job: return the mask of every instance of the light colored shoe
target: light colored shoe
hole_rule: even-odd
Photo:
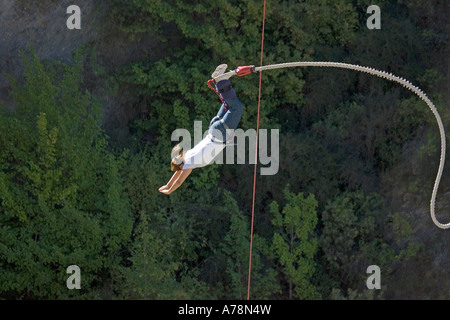
[[[217,67],[211,76],[215,81],[216,83],[222,80],[224,80],[228,79],[236,74],[234,71],[230,71],[226,73],[225,73],[228,66],[227,64],[222,64],[218,66]]]
[[[221,75],[224,74],[228,66],[227,64],[222,64],[218,66],[217,67],[213,73],[212,73],[211,77],[214,79],[215,79]]]

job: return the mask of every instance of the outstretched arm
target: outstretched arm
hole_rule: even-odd
[[[193,169],[187,169],[185,170],[179,170],[174,173],[172,177],[167,184],[167,185],[160,188],[159,189],[160,192],[168,195],[170,194],[180,187],[188,176],[189,176]]]
[[[172,176],[168,183],[167,184],[163,186],[158,189],[161,192],[163,190],[167,189],[168,190],[178,178],[180,175],[182,170],[177,170]]]

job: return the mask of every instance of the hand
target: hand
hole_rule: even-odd
[[[169,191],[169,189],[160,189],[162,190],[158,190],[162,193],[168,195],[172,192]]]
[[[170,195],[168,194],[172,193],[168,191],[171,189],[166,185],[163,186],[158,189],[159,193],[160,192],[164,194]]]
[[[170,188],[166,185],[163,186],[158,189],[158,191],[163,192],[161,191],[166,190]]]

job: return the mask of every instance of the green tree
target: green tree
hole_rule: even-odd
[[[365,270],[370,264],[375,264],[382,268],[384,280],[389,277],[398,263],[407,261],[413,257],[419,252],[421,245],[410,238],[412,231],[410,226],[406,219],[400,214],[387,215],[384,211],[383,201],[378,194],[365,194],[360,191],[346,193],[336,196],[334,200],[328,203],[322,216],[323,228],[320,240],[320,246],[326,262],[325,272],[331,276],[338,291],[352,293],[365,290],[364,282],[366,277]],[[359,297],[364,298],[364,293]],[[382,294],[386,292],[384,287]]]
[[[228,232],[224,239],[223,246],[223,252],[226,258],[226,273],[229,279],[229,283],[225,286],[227,298],[242,300],[246,298],[247,294],[248,266],[249,256],[249,230],[248,223],[240,211],[235,200],[234,200],[229,192],[225,192],[225,197],[226,201],[230,207],[230,227]]]
[[[328,204],[323,214],[324,228],[322,234],[322,246],[326,252],[326,258],[329,264],[337,268],[343,264],[348,263],[351,259],[350,253],[353,249],[356,237],[358,236],[357,218],[350,202],[352,200],[347,196],[338,196],[334,201]]]
[[[320,239],[320,246],[323,252],[326,263],[325,268],[327,274],[331,275],[334,280],[338,282],[338,286],[346,288],[356,286],[361,280],[367,266],[376,263],[368,257],[367,251],[369,247],[373,249],[378,248],[377,256],[380,258],[388,253],[388,246],[378,235],[379,231],[376,227],[378,221],[382,221],[382,200],[378,195],[374,194],[366,195],[360,191],[339,194],[327,204],[322,215],[323,228]],[[381,268],[380,260],[376,261]],[[356,272],[353,270],[361,270],[361,272]]]
[[[276,254],[284,273],[287,278],[289,289],[288,295],[289,299],[293,299],[295,290],[295,295],[300,299],[317,299],[321,296],[311,282],[316,269],[314,258],[318,247],[318,241],[314,231],[318,221],[316,210],[318,205],[313,194],[306,197],[301,193],[297,194],[291,193],[287,187],[284,192],[287,203],[280,213],[279,205],[273,201],[270,206],[271,213],[274,215],[272,222],[276,229],[273,239],[273,249]]]
[[[12,94],[15,104],[15,111],[3,110],[0,122],[0,223],[2,231],[0,235],[0,293],[2,297],[29,298],[97,297],[103,288],[114,286],[114,277],[122,260],[121,253],[131,234],[132,220],[127,199],[124,195],[120,173],[120,165],[115,156],[107,150],[107,139],[100,126],[101,105],[98,99],[82,89],[83,56],[78,52],[75,56],[73,65],[53,64],[44,65],[34,53],[23,57],[26,66],[24,84],[12,79]],[[66,268],[73,264],[79,265],[82,275],[82,287],[80,291],[66,289]]]
[[[149,225],[149,219],[146,212],[142,211],[140,215],[138,225],[135,231],[135,236],[131,250],[131,256],[128,260],[132,263],[131,267],[123,268],[123,274],[125,278],[125,285],[121,296],[127,299],[167,299],[178,298],[187,299],[188,297],[175,278],[175,273],[180,266],[180,262],[172,256],[173,243],[163,235]]]
[[[248,283],[248,278],[250,234],[249,224],[239,209],[235,199],[232,196],[230,192],[224,191],[224,200],[230,214],[230,227],[223,241],[222,250],[226,260],[225,274],[227,275],[224,285],[225,294],[227,299],[237,299],[242,300],[247,297]],[[262,258],[262,252],[263,240],[255,234],[253,241],[252,259],[251,282],[251,299],[267,299],[273,294],[279,291],[279,287],[276,281],[276,273]]]

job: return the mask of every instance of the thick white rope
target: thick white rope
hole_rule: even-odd
[[[406,80],[386,72],[367,67],[357,65],[335,62],[292,62],[288,63],[276,64],[258,67],[255,68],[255,72],[277,69],[295,67],[328,67],[349,69],[367,73],[399,83],[417,95],[426,103],[433,113],[437,121],[441,138],[441,154],[439,167],[432,194],[430,204],[430,212],[432,220],[436,226],[442,229],[446,229],[450,228],[450,223],[444,224],[438,221],[435,215],[435,201],[445,162],[446,145],[445,132],[441,118],[436,108],[432,102],[423,91]],[[229,76],[235,75],[234,71],[230,71]]]

